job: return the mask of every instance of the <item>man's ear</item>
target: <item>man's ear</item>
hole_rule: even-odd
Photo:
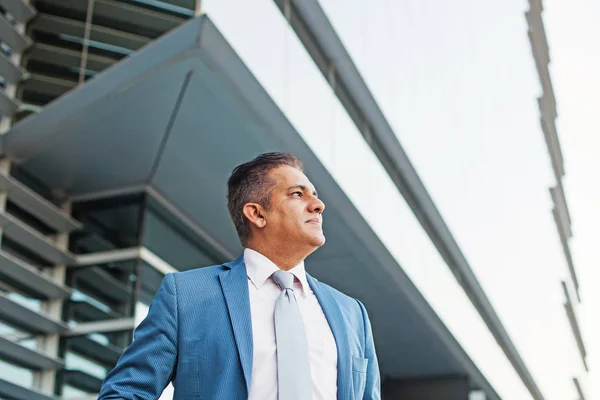
[[[266,225],[266,220],[264,217],[265,213],[265,209],[261,205],[257,203],[246,203],[243,208],[243,215],[247,218],[249,222],[258,228],[264,228]]]

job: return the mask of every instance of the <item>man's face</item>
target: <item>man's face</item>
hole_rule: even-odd
[[[291,246],[306,247],[315,249],[325,244],[325,238],[322,229],[322,213],[325,207],[324,203],[318,198],[315,188],[306,176],[296,168],[289,166],[281,166],[270,170],[269,175],[275,185],[271,193],[269,210],[266,214],[266,228],[269,235],[276,235],[278,241]]]

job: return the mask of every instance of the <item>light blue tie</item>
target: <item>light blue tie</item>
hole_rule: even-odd
[[[312,400],[312,385],[308,347],[306,333],[298,305],[293,288],[294,274],[280,269],[273,274],[273,280],[283,291],[276,301],[274,317],[277,349],[277,363],[279,400]]]

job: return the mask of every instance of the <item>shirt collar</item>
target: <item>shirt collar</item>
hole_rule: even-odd
[[[246,248],[243,255],[248,277],[256,288],[260,289],[267,279],[275,272],[279,269],[270,259],[258,252],[252,249]],[[289,270],[299,281],[301,283],[303,295],[307,295],[309,291],[309,285],[306,276],[304,261],[302,261],[297,265]]]

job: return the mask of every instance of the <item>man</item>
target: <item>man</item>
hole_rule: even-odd
[[[305,272],[304,259],[325,243],[322,227],[322,216],[325,206],[303,171],[302,163],[293,155],[285,153],[267,153],[235,168],[228,182],[228,208],[245,251],[239,259],[225,264],[166,275],[145,319],[135,331],[135,338],[104,382],[99,399],[157,399],[171,380],[175,388],[175,399],[325,400],[380,399],[380,379],[369,319],[361,303],[318,281]]]

